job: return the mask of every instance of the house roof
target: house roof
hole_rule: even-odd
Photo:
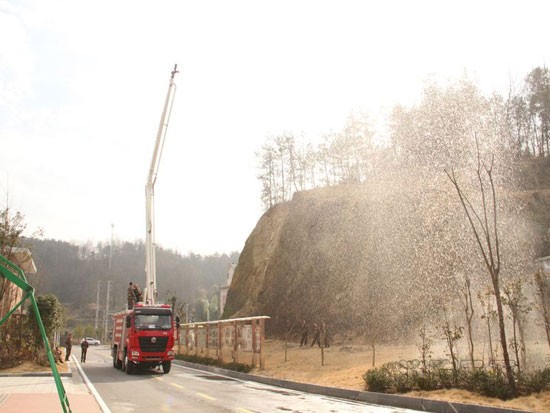
[[[33,260],[31,251],[27,248],[19,247],[12,247],[9,254],[8,259],[21,268],[22,271],[27,274],[37,274],[37,269],[34,260]]]

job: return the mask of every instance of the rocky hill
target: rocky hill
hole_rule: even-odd
[[[459,308],[461,281],[467,273],[473,281],[474,294],[486,288],[488,280],[479,251],[455,191],[446,176],[431,178],[429,183],[417,177],[401,175],[397,179],[386,176],[375,182],[357,185],[343,185],[300,192],[295,194],[292,201],[276,205],[264,214],[249,237],[241,254],[228,295],[224,317],[236,317],[263,314],[272,318],[268,324],[268,332],[281,335],[303,319],[313,322],[326,321],[334,333],[358,329],[374,342],[415,333],[420,322],[437,319],[438,315]],[[499,229],[503,262],[503,280],[521,270],[532,271],[533,258],[550,254],[547,231],[550,226],[550,170],[548,160],[526,164],[520,188],[498,190]]]

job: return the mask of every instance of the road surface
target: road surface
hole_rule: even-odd
[[[291,412],[300,413],[313,412],[317,413],[326,412],[371,412],[375,413],[414,412],[410,410],[372,405],[290,390],[249,381],[244,381],[184,367],[173,364],[170,374],[163,374],[161,370],[150,369],[131,375],[113,368],[109,347],[104,345],[92,346],[88,349],[87,361],[81,365],[85,373],[105,403],[113,413],[124,413],[137,412],[141,413],[174,412],[234,412],[238,413],[261,412]],[[80,360],[80,348],[75,345],[75,356]]]

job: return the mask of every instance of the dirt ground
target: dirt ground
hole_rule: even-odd
[[[289,343],[285,360],[285,346],[284,342],[273,340],[266,340],[264,359],[264,370],[256,369],[252,372],[258,375],[295,381],[356,390],[365,390],[365,383],[362,377],[365,372],[372,367],[372,348],[368,346],[356,345],[334,345],[324,350],[324,366],[321,365],[321,350],[317,347],[300,348],[296,343]],[[539,413],[550,413],[550,391],[508,401],[482,397],[463,390],[449,390],[447,391],[421,392],[414,392],[406,394],[412,396],[508,408],[512,408]],[[418,350],[414,349],[415,355],[411,357],[411,346],[385,346],[376,349],[375,362],[376,367],[388,362],[418,358]],[[239,361],[245,361],[245,355]]]
[[[14,367],[7,369],[0,369],[0,373],[4,374],[5,373],[17,374],[18,373],[41,372],[50,372],[51,368],[49,365],[43,366],[37,364],[29,361],[25,361],[20,364]],[[66,362],[56,364],[59,373],[65,373],[69,372],[69,364],[70,363]],[[65,355],[65,350],[66,349],[62,348],[62,357],[64,361]]]

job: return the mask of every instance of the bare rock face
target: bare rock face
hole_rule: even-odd
[[[356,331],[376,341],[409,337],[417,333],[419,325],[427,320],[435,323],[444,310],[451,316],[460,317],[459,292],[465,275],[471,278],[475,291],[483,291],[488,281],[480,254],[459,201],[448,181],[444,179],[429,185],[405,178],[394,181],[380,181],[375,183],[324,188],[296,193],[291,201],[274,206],[263,215],[250,235],[240,256],[228,294],[224,317],[238,317],[265,315],[272,317],[267,324],[268,332],[280,335],[299,325],[303,318],[309,323],[326,322],[332,332]],[[499,225],[502,252],[506,258],[502,277],[511,276],[520,264],[525,265],[544,252],[544,233],[524,211],[542,211],[550,198],[544,190],[535,195],[531,193],[519,203],[516,196],[499,200]],[[522,201],[527,209],[518,206]]]
[[[358,201],[350,194],[353,190],[349,187],[336,187],[302,192],[295,195],[292,201],[277,205],[263,215],[248,239],[240,257],[229,292],[225,315],[235,317],[265,314],[273,317],[269,324],[279,330],[303,318],[318,321],[323,317],[327,322],[336,309],[346,303],[334,303],[360,272],[359,265],[363,259],[364,239],[356,230],[361,217],[354,206]],[[354,187],[355,191],[361,191],[361,187]]]

